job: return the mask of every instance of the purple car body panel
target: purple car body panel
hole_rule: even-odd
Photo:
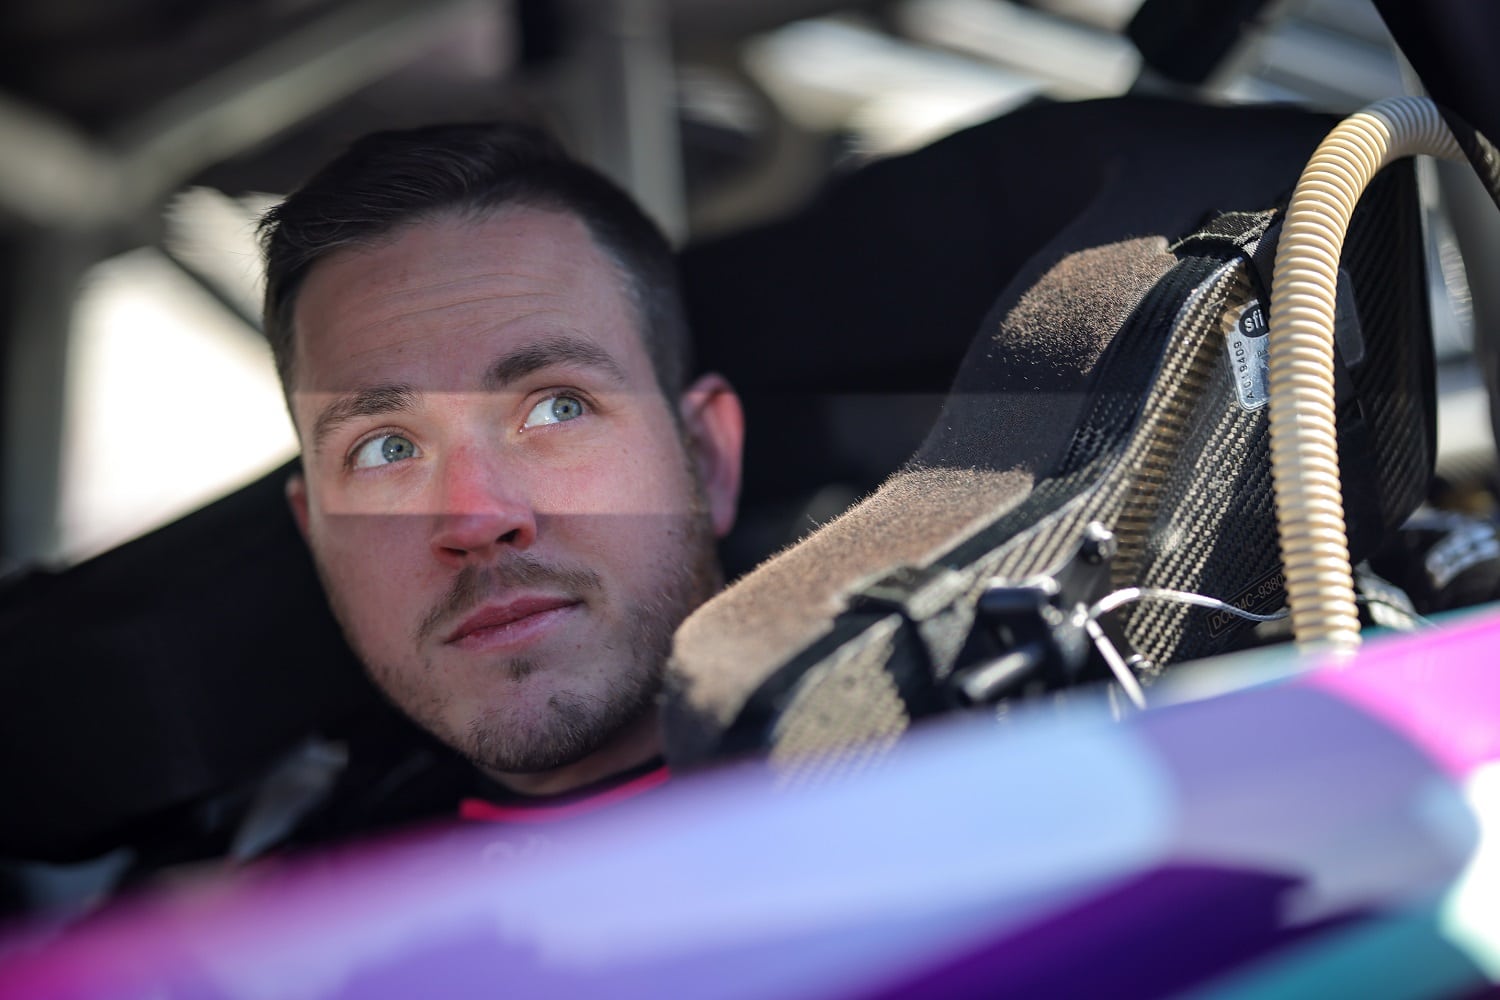
[[[225,877],[128,899],[61,931],[34,924],[0,943],[0,997],[175,998],[484,996],[753,997],[1317,995],[1335,985],[1343,995],[1472,996],[1488,988],[1478,963],[1444,931],[1440,904],[1473,863],[1482,838],[1464,783],[1500,757],[1500,614],[1490,613],[1439,629],[1372,642],[1353,662],[1112,722],[1099,704],[1062,714],[1031,712],[1005,725],[954,717],[922,727],[888,755],[837,778],[799,785],[752,764],[679,780],[652,795],[542,829],[452,825],[306,858],[278,860]]]

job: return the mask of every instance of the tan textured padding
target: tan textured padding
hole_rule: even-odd
[[[894,616],[870,628],[860,639],[845,646],[807,678],[777,722],[772,738],[771,765],[782,774],[800,779],[820,778],[858,765],[892,746],[909,725],[906,711],[892,678],[883,668],[890,656],[899,624]]]
[[[1025,499],[1039,475],[1046,475],[1060,458],[1087,403],[1089,377],[1111,336],[1138,306],[1145,289],[1177,262],[1159,236],[1094,248],[1065,258],[1022,296],[997,329],[976,339],[940,418],[913,462],[850,511],[756,569],[692,615],[677,633],[668,674],[664,716],[667,756],[675,767],[702,761],[750,695],[790,656],[828,631],[854,584],[901,564],[918,564],[938,554]]]
[[[703,741],[713,741],[733,719],[747,698],[785,658],[826,632],[853,583],[903,562],[918,562],[974,530],[1001,504],[1017,503],[1031,487],[1031,476],[1021,469],[1003,472],[943,469],[908,469],[893,477],[874,494],[797,545],[778,555],[699,609],[677,632],[669,674],[665,721],[669,760],[697,760]]]
[[[1162,237],[1146,237],[1080,251],[1062,259],[1020,297],[995,330],[977,338],[966,355],[947,401],[915,460],[919,465],[995,469],[1024,468],[1042,476],[1049,472],[1068,445],[1087,401],[1090,376],[1112,337],[1139,305],[1144,292],[1178,262]]]

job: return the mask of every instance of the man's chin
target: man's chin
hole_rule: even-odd
[[[556,770],[577,763],[611,744],[617,736],[648,713],[654,703],[655,685],[643,691],[612,691],[600,697],[564,690],[547,693],[519,691],[504,708],[488,711],[473,719],[457,746],[475,765],[490,773],[534,774]],[[523,688],[527,686],[523,679],[517,686]]]

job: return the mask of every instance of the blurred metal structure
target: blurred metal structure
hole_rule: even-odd
[[[565,9],[578,29],[564,95],[566,117],[573,126],[579,155],[593,163],[634,194],[670,238],[680,241],[686,237],[686,211],[680,162],[673,63],[668,13],[663,0],[571,0]]]
[[[11,106],[0,125],[10,140],[0,146],[0,200],[10,212],[35,224],[64,229],[129,225],[198,171],[249,150],[391,72],[487,4],[485,0],[439,0],[430,4],[405,0],[376,0],[331,9],[315,20],[288,29],[284,35],[261,40],[237,58],[132,113],[93,136],[55,111]]]
[[[1163,0],[384,0],[222,0],[187,6],[164,0],[126,0],[106,5],[77,0],[17,0],[0,10],[0,298],[0,525],[0,569],[46,558],[55,551],[67,331],[75,285],[92,263],[117,252],[163,241],[163,205],[182,186],[199,182],[229,194],[285,190],[354,135],[378,127],[506,114],[541,120],[638,197],[676,239],[690,239],[690,221],[721,229],[794,205],[839,160],[877,155],[1037,96],[1065,99],[1109,94],[1152,83],[1232,100],[1298,100],[1341,111],[1400,90],[1400,73],[1380,16],[1395,17],[1432,52],[1465,40],[1424,32],[1419,5],[1391,0],[1244,0],[1216,5]],[[785,25],[822,18],[798,37],[798,60],[820,60],[807,39],[837,37],[848,59],[815,66],[825,83],[843,72],[838,113],[813,123],[793,113],[810,89],[748,53],[789,46]],[[758,125],[711,123],[699,113],[714,101],[706,88],[728,86],[755,106]]]
[[[240,56],[160,97],[119,85],[123,99],[142,103],[121,109],[123,118],[92,131],[69,117],[69,108],[27,106],[9,99],[0,105],[0,210],[13,221],[5,237],[28,249],[16,257],[31,274],[12,285],[4,376],[4,554],[15,562],[45,556],[55,549],[60,491],[59,458],[63,442],[62,391],[68,367],[67,332],[73,290],[84,269],[110,249],[152,231],[167,197],[201,170],[249,150],[387,74],[480,9],[483,0],[444,0],[436,3],[380,0],[334,7],[275,36],[249,39]]]

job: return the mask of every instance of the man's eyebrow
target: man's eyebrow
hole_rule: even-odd
[[[353,419],[402,411],[411,407],[416,394],[410,385],[395,383],[379,383],[341,396],[332,401],[318,414],[313,427],[314,450],[319,449],[327,437],[342,424]]]
[[[559,335],[534,342],[501,355],[492,363],[483,380],[483,387],[489,391],[502,389],[531,374],[554,365],[573,365],[596,369],[611,380],[622,384],[626,382],[626,375],[620,364],[605,350],[592,342],[574,337]]]

